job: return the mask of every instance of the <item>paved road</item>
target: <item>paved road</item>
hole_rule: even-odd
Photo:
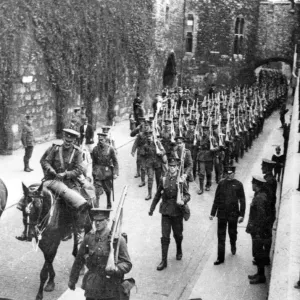
[[[175,261],[175,240],[171,241],[169,255],[168,268],[161,272],[156,271],[156,267],[161,258],[160,241],[160,215],[157,209],[152,217],[148,216],[150,201],[143,200],[147,194],[146,188],[138,188],[139,180],[133,178],[135,171],[135,159],[129,155],[132,144],[129,137],[128,122],[119,123],[114,129],[117,145],[126,144],[117,152],[120,163],[120,177],[115,181],[116,199],[119,199],[122,189],[125,184],[129,185],[124,214],[124,230],[129,236],[128,247],[133,263],[133,268],[129,276],[135,277],[137,284],[137,290],[133,290],[131,299],[138,300],[179,300],[189,299],[190,293],[196,293],[194,286],[202,283],[201,292],[205,291],[206,295],[213,295],[218,272],[226,278],[227,265],[232,265],[231,253],[224,265],[209,271],[216,254],[216,220],[210,222],[208,218],[210,211],[216,186],[214,183],[211,191],[198,196],[196,183],[192,183],[190,189],[192,197],[191,206],[192,215],[189,221],[184,224],[183,261]],[[21,214],[15,207],[5,211],[0,222],[0,296],[18,300],[30,300],[35,298],[39,283],[39,273],[43,263],[43,256],[39,249],[36,253],[30,243],[16,241],[15,236],[21,233],[22,228],[21,219]],[[42,176],[38,161],[44,150],[48,147],[49,143],[35,147],[33,166],[35,171],[29,174],[22,171],[22,150],[16,151],[13,156],[0,157],[0,176],[8,186],[9,194],[8,206],[16,202],[22,195],[21,182],[28,184],[38,181]],[[243,182],[246,188],[247,208],[246,214],[249,214],[249,203],[253,194],[250,189],[251,173],[259,173],[260,159],[268,153],[269,158],[273,152],[271,135],[275,132],[278,140],[281,134],[279,129],[278,112],[265,123],[264,131],[253,147],[237,165],[237,178]],[[73,261],[71,254],[72,242],[61,242],[54,264],[56,275],[56,288],[54,292],[44,294],[44,299],[58,299],[66,290],[69,272]],[[241,275],[239,267],[235,268],[235,272],[230,275],[238,279],[244,277],[255,270],[251,263],[251,251],[248,246],[248,254],[239,255],[239,249],[235,259],[243,265]],[[265,299],[267,294],[267,285],[263,285],[254,291],[252,286],[249,292],[257,296],[252,299],[260,300]],[[83,299],[81,290],[77,287],[76,292],[69,291],[60,299]],[[250,240],[249,236],[240,234],[238,246],[243,244],[245,239]],[[210,276],[206,281],[202,281],[202,273]],[[245,221],[238,231],[244,231]],[[229,290],[234,290],[234,285],[228,285]],[[231,299],[250,299],[246,297],[230,298]],[[218,299],[213,297],[204,299]]]

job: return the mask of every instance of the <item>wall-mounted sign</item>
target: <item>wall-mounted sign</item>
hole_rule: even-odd
[[[22,79],[22,83],[31,83],[33,80],[33,76],[23,76]]]
[[[14,134],[18,133],[19,129],[19,128],[18,124],[13,124],[12,127],[12,131]]]

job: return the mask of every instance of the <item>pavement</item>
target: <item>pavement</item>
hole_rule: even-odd
[[[245,232],[249,211],[249,207],[253,194],[251,187],[251,176],[255,174],[261,174],[260,166],[262,157],[270,158],[275,150],[275,145],[283,145],[282,131],[279,120],[279,113],[275,112],[265,123],[263,133],[256,139],[252,148],[237,165],[236,178],[244,184],[247,203],[245,219],[238,229],[237,253],[234,257],[227,247],[226,252],[225,263],[218,266],[212,265],[217,256],[217,220],[209,221],[209,216],[216,187],[215,182],[210,192],[205,192],[202,196],[197,195],[197,182],[191,183],[190,190],[192,198],[190,205],[192,215],[189,221],[184,223],[183,258],[180,262],[175,260],[175,244],[172,237],[169,251],[168,268],[158,273],[156,266],[161,261],[160,238],[160,215],[157,208],[152,217],[148,216],[150,201],[143,200],[147,194],[146,188],[138,188],[139,179],[132,178],[136,171],[135,159],[130,154],[132,139],[129,135],[129,121],[117,123],[112,130],[115,137],[120,167],[120,175],[115,183],[115,199],[119,200],[124,184],[128,185],[128,194],[125,202],[124,213],[123,231],[128,233],[128,247],[134,269],[126,276],[135,278],[137,285],[132,291],[131,300],[174,300],[203,299],[260,300],[267,299],[271,266],[266,269],[268,279],[266,284],[251,286],[248,281],[247,275],[256,273],[256,268],[252,265],[251,244],[251,238]],[[22,228],[20,213],[13,206],[3,213],[0,223],[0,274],[6,274],[0,281],[0,296],[18,300],[33,299],[39,286],[39,274],[43,261],[42,253],[33,251],[30,243],[20,242],[13,237],[20,233]],[[38,181],[43,177],[39,162],[40,157],[53,141],[34,146],[34,154],[31,165],[36,171],[29,173],[23,172],[22,158],[24,150],[20,149],[14,152],[12,156],[0,156],[0,176],[8,186],[9,194],[7,207],[13,205],[22,195],[21,183],[30,184]],[[84,297],[78,281],[76,291],[67,290],[68,277],[73,260],[70,254],[72,250],[72,241],[61,243],[54,264],[56,275],[56,284],[55,291],[44,294],[44,299],[83,300]],[[275,223],[274,234],[276,229]]]

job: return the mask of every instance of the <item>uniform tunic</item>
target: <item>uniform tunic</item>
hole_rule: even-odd
[[[28,164],[33,152],[34,145],[33,128],[31,125],[27,124],[25,124],[22,130],[21,140],[24,147],[25,147],[25,151],[24,160],[25,165]]]
[[[178,172],[173,176],[168,172],[165,177],[161,179],[159,187],[153,200],[150,209],[151,214],[155,210],[156,206],[162,197],[159,211],[162,215],[162,238],[169,243],[171,230],[172,228],[175,239],[182,239],[183,227],[183,208],[176,203],[178,190],[177,181]],[[190,196],[186,183],[180,184],[181,191],[183,196],[182,201],[186,204],[190,200]]]
[[[226,231],[228,223],[228,228],[230,240],[231,245],[235,245],[237,238],[237,225],[238,217],[244,217],[245,211],[245,197],[244,190],[243,186],[241,182],[235,179],[229,180],[230,179],[221,180],[217,187],[214,201],[211,212],[211,216],[215,216],[217,213],[218,221],[218,260],[224,260],[225,252]]]
[[[120,288],[124,275],[130,271],[132,267],[131,261],[129,256],[125,239],[121,236],[118,258],[116,265],[118,270],[117,273],[109,277],[106,276],[105,267],[106,267],[110,250],[109,245],[109,235],[110,231],[107,227],[101,235],[93,230],[86,235],[80,247],[71,270],[69,282],[73,284],[77,283],[82,266],[85,262],[88,269],[88,272],[84,275],[82,283],[82,289],[85,290],[85,297],[95,299],[119,299]]]

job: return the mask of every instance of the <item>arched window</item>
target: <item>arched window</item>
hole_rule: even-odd
[[[240,17],[239,16],[236,20],[235,25],[235,31],[234,42],[234,46],[233,53],[237,55],[242,55],[243,53],[243,49],[244,31],[244,25],[245,23],[244,18]]]
[[[187,32],[186,39],[186,52],[192,52],[193,46],[193,36],[191,32]]]
[[[167,4],[166,8],[165,17],[165,24],[169,24],[169,7]]]

